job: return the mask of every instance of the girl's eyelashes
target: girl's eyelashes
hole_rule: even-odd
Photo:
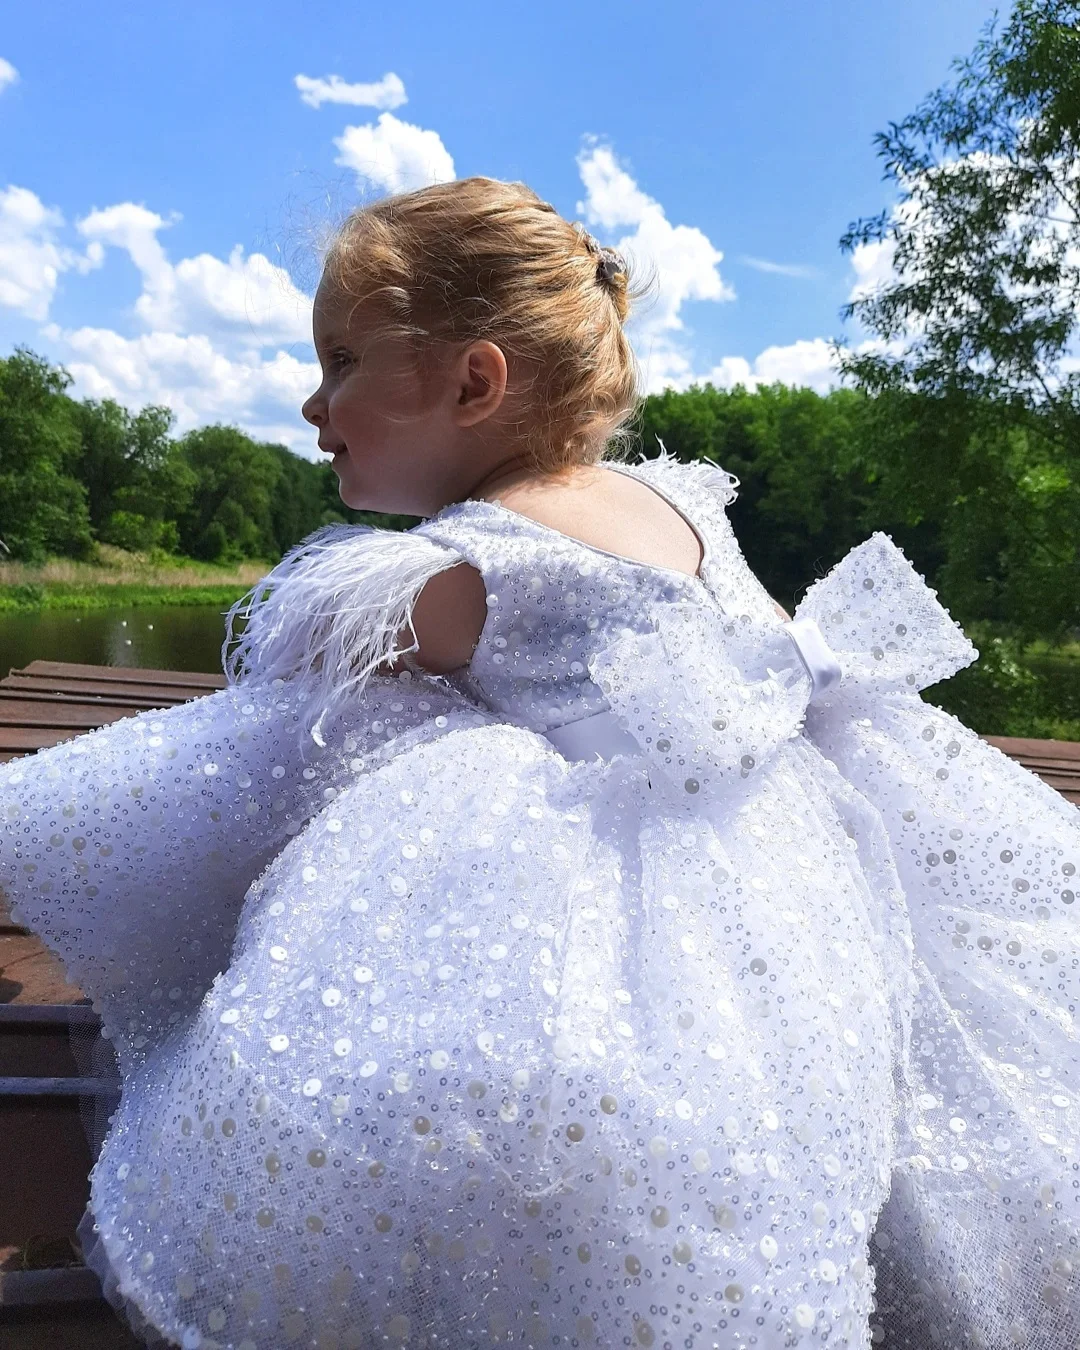
[[[339,370],[352,363],[354,359],[351,353],[346,349],[335,349],[328,354],[326,365],[330,370]]]

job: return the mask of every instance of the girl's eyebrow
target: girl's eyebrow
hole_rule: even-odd
[[[317,349],[321,348],[326,349],[336,346],[344,345],[344,340],[336,331],[328,335],[323,335],[321,339],[315,339],[313,344]]]

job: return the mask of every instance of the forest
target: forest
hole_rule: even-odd
[[[1061,455],[1049,413],[1003,409],[994,401],[891,390],[836,389],[826,395],[778,384],[750,390],[698,386],[648,397],[636,421],[629,456],[658,453],[658,437],[679,459],[711,459],[740,478],[732,520],[746,557],[773,594],[790,610],[808,584],[874,530],[888,531],[960,621],[997,620],[1023,637],[1059,640],[1080,629],[1080,589],[1077,582],[1080,487]],[[306,460],[282,446],[258,442],[234,426],[206,426],[174,438],[168,409],[150,406],[133,413],[114,402],[70,398],[67,373],[31,352],[19,349],[0,365],[0,551],[13,560],[37,562],[52,556],[91,560],[100,541],[137,553],[223,563],[257,559],[271,566],[284,551],[320,525],[335,519],[407,527],[414,519],[351,511],[341,502],[330,464]]]

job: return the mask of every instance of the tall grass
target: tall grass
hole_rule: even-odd
[[[272,562],[249,561],[225,566],[157,553],[153,554],[134,553],[106,544],[99,544],[97,561],[84,562],[63,558],[53,558],[40,565],[12,562],[0,562],[0,587],[62,584],[92,586],[123,585],[198,586],[217,585],[250,586],[270,569]]]
[[[228,606],[271,569],[273,561],[248,560],[237,564],[221,565],[170,556],[159,551],[146,555],[99,543],[95,560],[84,562],[56,557],[39,565],[11,562],[0,563],[0,612],[48,610],[82,610],[153,605],[205,605]]]

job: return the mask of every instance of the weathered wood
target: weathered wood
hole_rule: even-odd
[[[120,1093],[120,1081],[87,1077],[66,1076],[62,1077],[34,1077],[0,1076],[0,1099],[20,1096],[73,1098],[87,1096],[118,1097]]]
[[[25,693],[65,694],[69,696],[84,696],[90,694],[101,694],[107,699],[117,694],[140,701],[145,706],[170,705],[216,691],[202,686],[189,685],[139,684],[105,678],[95,680],[85,679],[62,681],[53,677],[26,676],[20,671],[14,671],[1,682],[4,688]]]
[[[22,1004],[0,1003],[0,1032],[7,1027],[18,1026],[48,1027],[65,1030],[76,1028],[91,1031],[100,1029],[100,1017],[89,1003],[73,1004]]]
[[[60,679],[101,678],[105,676],[129,683],[144,684],[188,685],[208,689],[225,688],[225,675],[211,672],[197,672],[118,667],[87,664],[34,660],[17,673],[55,677]]]
[[[1073,742],[1014,737],[985,736],[985,740],[1038,776],[1048,785],[1080,808],[1080,742]]]
[[[985,736],[986,740],[1014,758],[1031,756],[1038,757],[1049,755],[1056,759],[1074,763],[1080,772],[1080,742],[997,736]]]
[[[86,1266],[74,1266],[29,1270],[0,1271],[0,1308],[31,1307],[102,1299],[101,1285],[95,1272]]]
[[[0,752],[14,751],[20,754],[26,754],[42,748],[46,748],[71,738],[74,733],[69,730],[42,728],[0,727]]]
[[[135,714],[140,710],[136,707],[118,706],[105,702],[96,703],[72,701],[39,701],[29,697],[16,700],[0,700],[0,727],[45,727],[84,730],[93,729]]]
[[[22,669],[14,669],[0,683],[0,763],[50,746],[142,712],[168,708],[212,693],[226,684],[224,674],[148,670],[35,660]]]
[[[118,694],[111,693],[105,694],[73,692],[55,692],[38,690],[27,683],[11,687],[0,682],[0,706],[5,702],[32,697],[34,702],[47,703],[51,702],[64,703],[90,702],[96,705],[102,703],[108,706],[126,706],[145,707],[146,699],[138,695]]]

